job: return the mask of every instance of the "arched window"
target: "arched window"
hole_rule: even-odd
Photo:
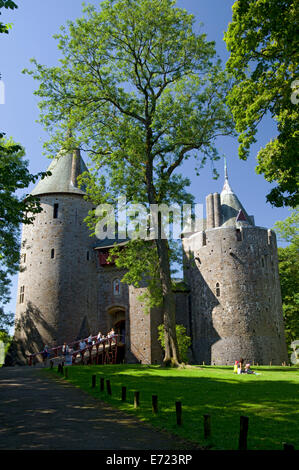
[[[55,250],[53,249],[51,249],[51,259],[54,259],[55,254]]]
[[[219,297],[220,297],[220,285],[218,281],[216,284],[216,296]]]
[[[120,295],[121,293],[121,286],[120,281],[119,279],[115,279],[113,282],[113,295]]]

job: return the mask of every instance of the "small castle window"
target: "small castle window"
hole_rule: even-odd
[[[121,287],[119,279],[115,279],[113,282],[113,295],[120,295],[121,291]]]
[[[202,233],[202,246],[206,246],[207,242],[206,237],[206,233],[204,230]]]
[[[220,297],[220,285],[217,281],[216,286],[216,296],[219,297]]]
[[[59,204],[57,203],[54,204],[53,214],[53,218],[58,218],[58,210]]]
[[[53,259],[55,255],[55,250],[53,249],[51,249],[51,259]]]
[[[89,261],[90,257],[89,251],[87,251],[86,256],[87,261]]]
[[[242,233],[241,229],[236,229],[237,242],[238,241],[242,241]]]
[[[24,294],[25,286],[21,286],[20,288],[20,292],[19,303],[24,303]]]
[[[261,261],[262,267],[265,267],[265,264],[264,257],[261,257]]]

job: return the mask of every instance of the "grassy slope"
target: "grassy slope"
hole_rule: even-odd
[[[210,446],[214,449],[236,449],[238,445],[240,415],[249,416],[248,448],[254,450],[282,449],[283,442],[291,443],[299,450],[299,369],[294,367],[257,367],[253,368],[261,375],[234,375],[231,367],[206,366],[182,369],[162,369],[156,366],[128,365],[109,366],[77,366],[68,368],[69,379],[72,383],[99,398],[125,411],[135,413],[140,419],[148,421],[155,426],[178,434],[185,438],[194,440],[204,446]],[[208,442],[203,439],[203,414],[211,414],[212,438]],[[100,377],[110,378],[112,389],[112,397],[108,396],[106,391],[101,393],[99,389]],[[177,400],[182,400],[183,414],[183,426],[176,426],[175,404]],[[159,407],[159,415],[153,416],[151,408],[151,397],[154,393],[158,395]],[[134,390],[140,390],[140,408],[136,411],[133,406]],[[121,386],[127,386],[127,403],[121,403]],[[91,389],[91,374],[97,374],[97,389]]]

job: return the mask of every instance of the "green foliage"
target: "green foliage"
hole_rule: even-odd
[[[9,348],[12,341],[12,337],[8,335],[8,334],[0,325],[0,342],[3,342],[4,344],[4,357],[8,351]],[[1,321],[1,315],[0,317],[0,323]],[[1,364],[0,362],[0,366],[1,368]]]
[[[186,333],[186,328],[182,325],[178,325],[177,323],[176,328],[176,332],[177,338],[180,357],[183,363],[188,363],[188,350],[191,345],[191,339]],[[158,330],[158,339],[161,345],[162,349],[165,349],[165,340],[164,325],[159,325]]]
[[[213,160],[219,157],[214,141],[216,136],[232,134],[232,120],[224,102],[224,97],[228,87],[228,80],[214,56],[214,43],[208,42],[203,34],[195,34],[192,29],[194,18],[185,11],[174,7],[174,2],[169,0],[149,0],[111,1],[101,2],[101,12],[91,5],[84,8],[86,16],[68,24],[68,30],[62,26],[62,33],[56,36],[63,56],[60,67],[44,67],[33,60],[35,71],[27,72],[42,83],[36,93],[40,97],[41,121],[54,137],[46,146],[55,155],[64,139],[66,129],[71,128],[73,136],[63,145],[79,146],[90,153],[97,174],[105,175],[105,182],[93,179],[93,187],[98,184],[105,193],[109,192],[110,197],[124,193],[129,201],[148,202],[148,177],[151,176],[155,202],[182,202],[188,180],[174,173],[191,151],[199,160],[199,168],[209,156]]]
[[[137,239],[129,242],[124,249],[117,247],[111,249],[109,259],[114,261],[117,267],[124,270],[124,275],[121,282],[138,287],[144,287],[144,291],[139,296],[139,300],[144,303],[144,312],[149,313],[150,308],[162,306],[163,300],[161,285],[159,281],[158,260],[156,247],[153,243],[148,241]]]
[[[299,205],[291,211],[291,215],[283,221],[277,221],[274,226],[274,229],[277,235],[279,240],[296,245],[299,249]]]
[[[0,134],[0,328],[11,325],[11,316],[3,312],[3,305],[9,301],[10,291],[9,287],[10,283],[9,276],[15,274],[19,269],[19,255],[20,247],[19,240],[20,230],[19,228],[21,223],[28,224],[32,223],[34,219],[34,215],[41,210],[38,199],[28,194],[26,198],[18,196],[16,191],[27,187],[32,182],[36,181],[37,178],[47,173],[41,173],[34,175],[30,174],[27,161],[23,159],[25,153],[23,148],[11,140],[4,139],[3,134]]]
[[[299,272],[298,268],[299,262],[299,211],[297,206],[292,212],[290,216],[283,221],[279,221],[275,223],[274,228],[280,240],[288,242],[288,246],[284,248],[278,247],[279,270],[283,308],[286,338],[287,344],[289,348],[289,352],[291,352],[290,345],[292,341],[299,340]]]
[[[298,138],[299,106],[291,101],[293,82],[299,78],[298,62],[298,0],[237,0],[233,6],[233,18],[224,37],[227,47],[231,54],[226,67],[235,77],[235,83],[228,96],[228,103],[232,111],[239,137],[239,155],[243,160],[248,157],[251,144],[257,142],[255,138],[259,124],[266,115],[270,115],[277,123],[278,135],[259,151],[257,158],[258,162],[257,172],[264,175],[267,181],[278,183],[267,196],[267,200],[276,206],[289,205],[294,207],[299,203],[298,192]]]
[[[12,10],[19,7],[11,0],[0,0],[0,10],[1,8],[12,9]],[[10,24],[3,24],[1,21],[0,23],[0,34],[3,33],[8,33],[11,26]],[[1,16],[1,12],[0,14]]]

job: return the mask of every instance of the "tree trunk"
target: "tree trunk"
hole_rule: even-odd
[[[163,317],[164,327],[165,349],[165,354],[163,364],[166,366],[178,367],[180,360],[178,346],[176,335],[175,308],[175,297],[172,290],[171,281],[168,240],[164,237],[163,224],[158,213],[153,212],[153,226],[158,228],[158,235],[155,241],[156,243],[159,260],[159,270],[162,289],[163,301]],[[146,106],[146,115],[147,119],[146,124],[147,129],[146,138],[147,153],[146,178],[148,200],[150,204],[158,204],[156,193],[153,182],[153,158],[151,154],[152,144],[152,136],[151,121],[148,117],[148,109]]]
[[[159,259],[159,267],[163,298],[163,319],[164,325],[165,347],[165,354],[163,362],[164,366],[179,366],[180,360],[176,333],[175,310],[175,296],[172,290],[170,273],[169,252],[168,241],[164,239],[158,238],[156,241]]]

